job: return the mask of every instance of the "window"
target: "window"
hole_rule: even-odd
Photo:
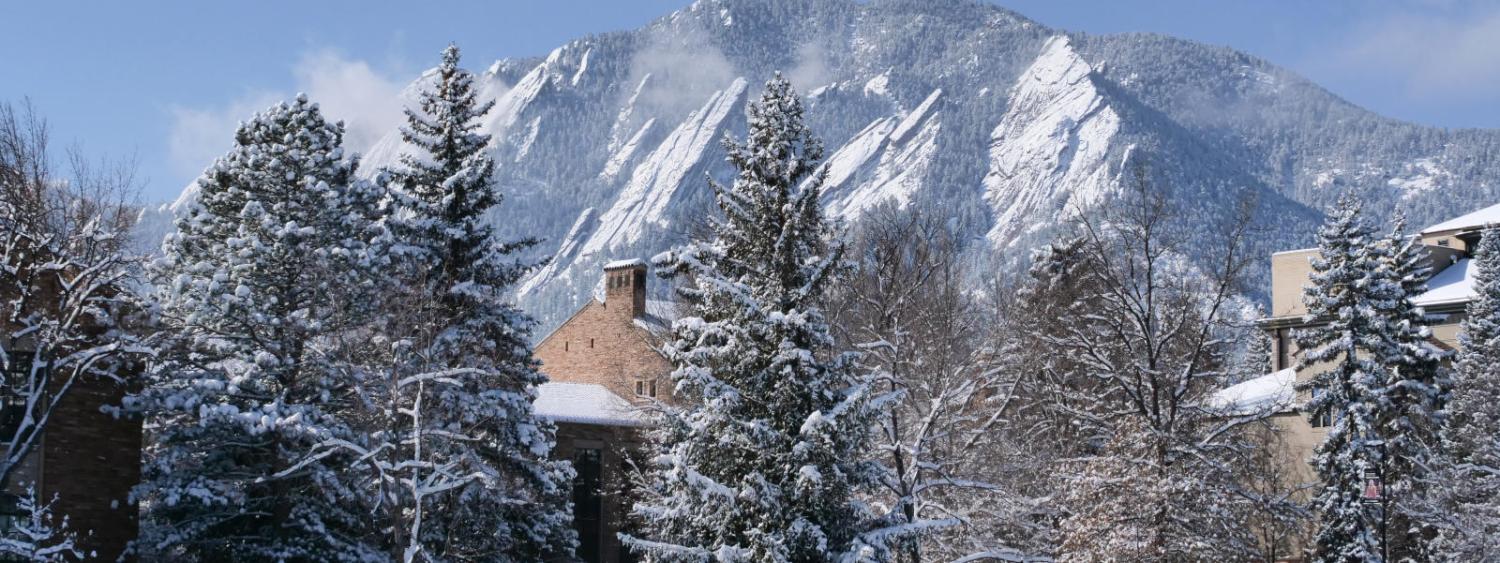
[[[590,349],[594,348],[595,344],[595,339],[590,337],[589,342],[589,347]]]
[[[1289,367],[1288,341],[1286,329],[1276,329],[1276,368],[1278,371]]]
[[[1443,247],[1449,247],[1450,245],[1449,239],[1445,238],[1437,241],[1438,246]]]
[[[0,387],[0,443],[9,442],[15,435],[24,417],[26,406],[26,391],[34,360],[34,354],[30,352],[8,351],[9,359],[4,371],[4,380]]]
[[[1312,427],[1324,427],[1331,426],[1332,422],[1332,417],[1330,413],[1326,412],[1321,414],[1310,414],[1309,422]],[[1313,389],[1311,393],[1315,399],[1321,392],[1317,389]]]
[[[7,493],[0,493],[0,533],[8,533],[15,530],[18,522],[22,521],[27,516],[20,511],[20,499],[15,495]]]
[[[651,397],[653,398],[657,396],[657,384],[655,380],[637,380],[635,383],[635,392],[637,396]]]
[[[568,341],[564,341],[564,352],[569,351],[569,343]]]

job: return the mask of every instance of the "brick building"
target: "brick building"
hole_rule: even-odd
[[[604,267],[603,290],[537,345],[534,352],[550,382],[540,387],[535,407],[537,415],[553,420],[558,425],[556,457],[571,460],[578,474],[574,487],[574,518],[581,539],[576,558],[589,563],[620,563],[634,560],[616,538],[629,504],[618,497],[626,458],[641,442],[640,430],[650,422],[645,408],[655,400],[669,400],[670,364],[657,349],[674,315],[671,304],[647,299],[648,267],[643,260],[614,261]]]
[[[103,406],[121,404],[127,384],[105,377],[86,374],[78,375],[63,395],[66,377],[59,373],[42,375],[37,381],[45,381],[43,397],[29,397],[37,337],[15,329],[6,316],[0,316],[0,344],[7,356],[0,382],[0,451],[10,446],[4,442],[16,439],[30,400],[39,405],[57,400],[49,418],[0,490],[0,534],[14,533],[14,518],[26,517],[18,511],[17,502],[33,486],[40,502],[51,502],[54,518],[67,517],[69,530],[77,534],[77,546],[103,560],[116,560],[138,531],[138,508],[128,500],[130,489],[140,481],[142,428],[139,418],[117,418],[100,411]],[[42,299],[27,302],[25,311],[53,318],[59,317],[55,296],[62,294],[57,281],[45,277],[35,281]],[[15,288],[0,288],[0,302],[14,305]],[[124,373],[115,373],[125,381],[133,380],[134,369],[127,367]],[[46,409],[37,405],[32,412],[34,420]],[[83,330],[94,330],[86,324]]]

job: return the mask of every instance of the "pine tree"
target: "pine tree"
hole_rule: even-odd
[[[1452,394],[1441,435],[1444,455],[1438,460],[1439,474],[1430,484],[1441,524],[1437,547],[1450,561],[1479,561],[1500,551],[1500,468],[1500,230],[1490,229],[1483,233],[1472,263],[1476,297],[1469,305],[1459,333],[1460,346],[1453,375]]]
[[[198,199],[176,222],[178,231],[165,239],[162,258],[153,265],[160,316],[157,357],[148,370],[146,388],[128,402],[146,413],[149,431],[143,481],[136,491],[146,510],[137,551],[148,557],[179,560],[354,560],[378,557],[366,522],[369,498],[347,471],[350,455],[305,456],[318,443],[332,439],[360,443],[357,367],[341,359],[341,335],[367,321],[375,304],[369,296],[381,267],[368,242],[381,237],[376,212],[379,190],[354,176],[357,164],[342,154],[343,125],[326,122],[315,104],[302,96],[258,114],[237,129],[234,147],[198,179]]]
[[[1426,291],[1426,280],[1430,277],[1429,258],[1419,238],[1404,235],[1404,218],[1398,216],[1392,231],[1380,244],[1382,255],[1381,272],[1398,291],[1388,300],[1384,327],[1392,344],[1389,357],[1381,359],[1386,367],[1386,378],[1380,393],[1377,415],[1386,464],[1380,470],[1385,510],[1389,511],[1387,533],[1391,558],[1401,560],[1422,560],[1427,558],[1427,544],[1432,532],[1425,523],[1412,517],[1405,505],[1423,496],[1421,490],[1431,463],[1431,452],[1439,442],[1438,434],[1449,385],[1442,364],[1442,353],[1430,343],[1429,316],[1411,301]]]
[[[1314,466],[1324,486],[1312,502],[1321,519],[1316,541],[1315,560],[1325,562],[1383,561],[1380,521],[1363,503],[1367,476],[1372,476],[1386,464],[1380,437],[1379,403],[1387,375],[1383,361],[1398,353],[1383,334],[1391,301],[1401,293],[1382,272],[1380,245],[1361,217],[1361,206],[1355,197],[1345,193],[1326,224],[1318,230],[1319,255],[1312,260],[1312,284],[1304,289],[1308,321],[1327,323],[1295,333],[1299,348],[1306,351],[1299,363],[1298,370],[1321,369],[1299,387],[1312,392],[1307,407],[1314,420],[1327,420],[1333,423],[1325,439],[1315,451]]]
[[[528,344],[535,321],[505,300],[505,290],[529,270],[508,256],[534,243],[532,239],[500,244],[484,215],[501,202],[493,181],[494,164],[485,149],[490,136],[476,132],[480,119],[494,103],[477,104],[472,75],[458,66],[460,51],[451,45],[444,51],[432,85],[420,94],[420,108],[407,111],[408,124],[401,133],[412,151],[402,157],[402,168],[390,173],[392,249],[404,286],[393,301],[424,304],[420,313],[406,310],[390,317],[387,332],[393,339],[390,379],[385,387],[389,441],[397,445],[389,455],[416,461],[458,476],[451,489],[429,491],[418,508],[408,487],[394,519],[398,537],[419,511],[423,516],[415,538],[396,538],[395,548],[416,548],[433,558],[535,561],[570,552],[575,541],[568,498],[572,473],[568,463],[548,459],[554,444],[554,427],[531,412],[537,386],[545,382]],[[425,386],[409,385],[411,378],[442,376]]]
[[[676,367],[672,377],[686,405],[666,411],[646,497],[633,508],[649,529],[648,538],[623,537],[630,547],[653,561],[791,562],[829,561],[847,557],[881,561],[889,557],[887,538],[864,534],[871,515],[855,498],[875,477],[875,468],[861,460],[874,423],[868,381],[855,376],[846,357],[830,355],[831,339],[817,303],[840,266],[842,247],[828,243],[831,233],[819,207],[822,173],[815,171],[823,149],[803,121],[803,107],[787,80],[777,75],[749,108],[747,142],[725,141],[729,160],[739,172],[731,186],[712,184],[723,217],[712,222],[712,240],[694,242],[657,257],[657,265],[670,277],[686,278],[679,294],[692,305],[692,314],[674,324],[674,338],[663,350]]]
[[[1247,336],[1249,340],[1234,377],[1235,381],[1245,381],[1266,375],[1272,370],[1272,348],[1273,344],[1270,332],[1256,327],[1250,327]],[[1258,311],[1257,318],[1264,318],[1264,311]]]

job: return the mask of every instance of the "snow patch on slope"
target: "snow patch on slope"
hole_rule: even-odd
[[[868,96],[884,96],[888,94],[889,77],[887,72],[875,77],[866,82],[863,88],[863,93]]]
[[[619,147],[609,158],[599,176],[602,181],[613,182],[625,165],[631,159],[643,138],[655,123],[655,118],[650,118],[640,128],[624,145]]]
[[[579,253],[585,256],[602,251],[617,245],[636,242],[646,227],[668,227],[666,214],[675,194],[689,172],[695,169],[719,137],[728,118],[741,104],[746,88],[746,81],[739,77],[727,89],[716,92],[701,109],[694,112],[635,168],[630,180],[622,190],[613,206],[600,216],[598,228]]]
[[[578,68],[570,80],[570,85],[576,87],[584,75],[588,67],[589,59],[592,53],[592,48],[588,48],[585,52],[582,57]]]
[[[591,225],[597,214],[595,208],[589,206],[577,218],[552,258],[541,268],[521,282],[517,288],[517,295],[523,297],[538,289],[541,285],[556,279],[564,279],[568,276],[564,270],[567,264],[571,263],[577,252],[588,227]]]
[[[1107,103],[1094,81],[1093,69],[1078,55],[1065,35],[1048,39],[1040,54],[1012,88],[1010,107],[991,134],[990,169],[984,180],[985,196],[995,213],[996,221],[988,237],[994,245],[1005,246],[1016,240],[1018,236],[1050,223],[1052,218],[1069,214],[1101,200],[1114,186],[1108,159],[1109,148],[1121,125],[1121,118]]]
[[[547,82],[549,64],[553,63],[559,51],[554,51],[547,60],[534,68],[512,87],[497,97],[486,97],[483,87],[479,93],[479,99],[495,99],[495,104],[480,131],[489,134],[498,140],[516,122],[520,115],[538,96]]]
[[[825,184],[825,207],[830,215],[846,219],[856,218],[865,210],[889,200],[900,206],[908,204],[919,189],[936,152],[941,123],[934,108],[942,95],[942,90],[937,88],[917,108],[902,118],[888,117],[875,120],[831,156],[826,163],[828,174]]]
[[[1434,158],[1422,158],[1406,164],[1402,173],[1387,180],[1388,185],[1403,191],[1402,199],[1408,199],[1421,193],[1431,191],[1445,184],[1453,178],[1453,174],[1442,167]]]

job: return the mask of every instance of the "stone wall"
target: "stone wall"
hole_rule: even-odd
[[[607,280],[605,301],[591,300],[534,348],[535,357],[542,362],[541,370],[553,381],[599,384],[620,396],[639,403],[650,395],[651,383],[655,383],[658,398],[668,399],[671,365],[656,349],[658,337],[651,327],[653,321],[645,315],[646,270],[643,265],[619,271],[609,270],[605,276],[622,276],[624,281]],[[641,395],[637,394],[637,382],[641,383]]]

